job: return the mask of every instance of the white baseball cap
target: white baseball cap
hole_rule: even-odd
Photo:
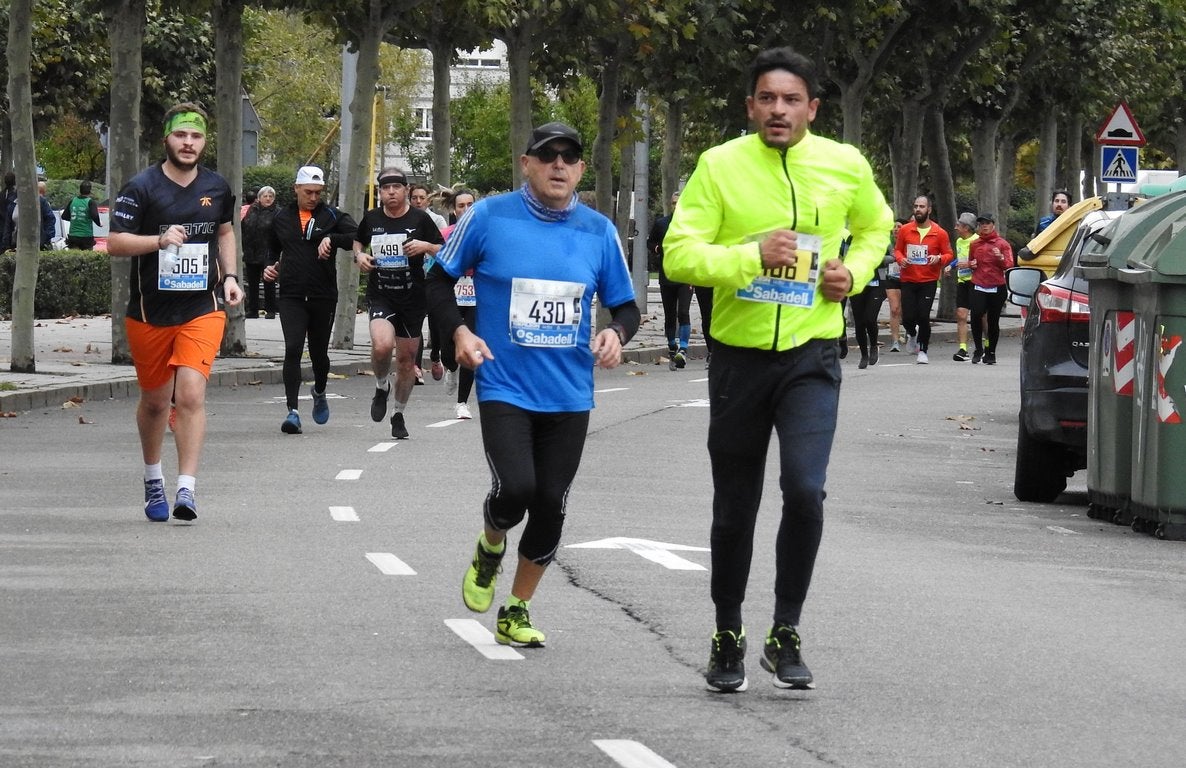
[[[310,185],[325,186],[324,175],[322,169],[316,166],[304,166],[298,169],[296,176],[295,184],[300,185]]]

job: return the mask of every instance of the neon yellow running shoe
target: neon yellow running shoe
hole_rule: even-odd
[[[544,647],[546,637],[544,633],[532,626],[528,610],[525,606],[513,605],[499,608],[495,638],[498,643],[505,645],[536,647]]]
[[[490,553],[483,548],[479,539],[473,559],[463,578],[462,589],[463,603],[472,611],[482,613],[488,611],[493,601],[497,575],[501,568],[502,553]]]

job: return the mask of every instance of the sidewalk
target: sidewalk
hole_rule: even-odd
[[[0,321],[0,414],[59,407],[66,401],[134,397],[139,396],[133,366],[111,364],[111,317],[103,316],[36,320],[34,331],[36,374],[11,373],[11,321]],[[282,383],[283,339],[279,319],[247,319],[248,355],[241,357],[221,357],[216,361],[210,379],[210,386],[271,385]],[[663,330],[663,313],[656,280],[652,280],[647,293],[647,303],[640,330],[622,352],[625,364],[656,365],[667,361],[666,341]],[[370,347],[366,313],[356,315],[354,350],[329,349],[332,372],[345,375],[370,374]],[[700,331],[700,308],[694,300],[691,309],[692,334],[689,349],[696,368],[706,349]],[[933,344],[950,343],[955,339],[955,323],[941,321],[933,324],[932,338]],[[1002,321],[1002,335],[1017,335],[1020,330],[1020,319],[1016,315],[1017,307],[1008,306]],[[882,328],[888,325],[888,306],[882,305]]]

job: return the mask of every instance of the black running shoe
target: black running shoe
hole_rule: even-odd
[[[953,361],[960,362],[969,360],[969,354],[966,348],[960,348],[953,356]]]
[[[387,403],[390,393],[390,388],[386,389],[381,389],[377,387],[373,396],[370,411],[372,421],[376,422],[380,422],[385,418],[387,407]]]
[[[984,354],[982,350],[978,349],[973,352],[971,363],[974,364],[979,364],[981,361]]]
[[[996,362],[995,352],[991,351],[985,351],[983,358],[983,364],[988,365],[995,365],[997,361]]]
[[[391,426],[391,434],[393,438],[400,439],[405,439],[409,438],[409,433],[405,426],[404,417],[402,412],[397,412],[392,415],[390,422]]]
[[[812,675],[803,661],[800,650],[800,638],[795,628],[784,625],[775,625],[768,633],[760,662],[763,668],[774,675],[773,683],[776,687],[791,689],[814,689],[814,684]]]
[[[746,691],[748,684],[744,667],[744,658],[746,647],[744,628],[737,634],[730,630],[718,631],[713,635],[708,666],[705,676],[707,688],[713,691],[726,693]]]

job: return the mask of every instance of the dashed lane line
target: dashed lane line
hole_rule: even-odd
[[[393,554],[391,553],[367,553],[365,557],[381,571],[384,575],[397,576],[407,576],[416,575],[416,571]]]
[[[463,419],[449,419],[428,424],[426,428],[440,428],[447,427],[467,421]]]
[[[359,518],[353,507],[347,506],[330,506],[329,509],[332,519],[338,522],[358,522]]]
[[[358,480],[364,471],[360,469],[346,469],[339,471],[335,478],[337,480]]]
[[[384,442],[375,445],[368,449],[368,452],[382,453],[390,450],[398,445],[398,443],[394,441]]]
[[[594,739],[594,744],[623,768],[676,768],[676,766],[640,743],[632,740],[622,740]]]
[[[494,638],[493,634],[477,621],[472,619],[447,619],[443,622],[457,635],[485,657],[492,660],[521,660],[525,657],[511,647],[498,644]]]

